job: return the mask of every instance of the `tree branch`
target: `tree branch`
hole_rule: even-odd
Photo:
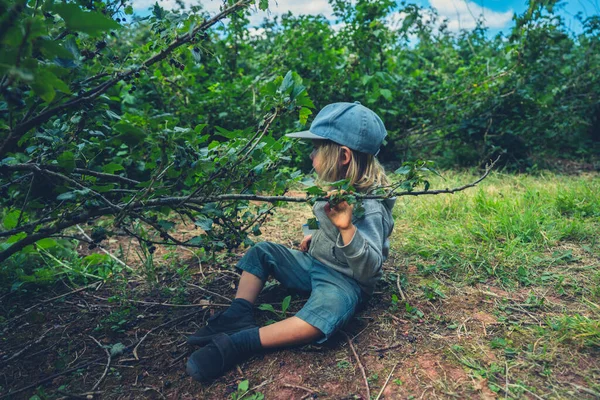
[[[118,73],[112,78],[102,83],[96,87],[71,100],[42,112],[34,117],[24,122],[20,123],[11,130],[8,136],[0,146],[0,156],[4,155],[24,134],[34,127],[44,123],[54,116],[62,113],[68,109],[78,107],[95,99],[101,95],[118,82],[132,75],[140,70],[156,63],[167,57],[172,51],[184,44],[193,40],[198,32],[205,31],[216,23],[237,11],[250,5],[254,0],[241,0],[210,19],[201,24],[192,31],[173,40],[167,47],[148,59],[142,63],[140,67],[130,69],[126,71]]]
[[[227,194],[201,198],[175,197],[158,198],[131,204],[128,211],[134,218],[138,218],[151,225],[160,232],[164,234],[166,231],[138,214],[145,209],[166,206],[172,206],[202,205],[208,203],[229,200],[237,201],[250,200],[274,203],[279,202],[293,202],[300,203],[312,200],[328,200],[324,198],[299,197],[291,196],[265,196],[246,194]],[[75,225],[100,216],[112,215],[120,211],[124,204],[120,204],[103,208],[85,211],[79,214],[69,216],[67,220],[61,222],[52,227],[43,228],[15,243],[10,247],[0,253],[0,263],[28,245]],[[356,195],[357,200],[376,199],[383,199],[406,196],[434,195],[443,194],[452,194],[475,186],[486,178],[500,158],[487,165],[484,174],[474,182],[455,188],[438,190],[397,192],[393,190],[384,195]],[[0,237],[27,231],[31,229],[31,224],[10,231],[0,232]],[[173,244],[194,247],[199,247],[175,239],[167,234],[167,238],[173,241]]]

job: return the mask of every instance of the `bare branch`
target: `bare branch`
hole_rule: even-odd
[[[173,243],[160,243],[171,245],[175,244],[190,247],[202,247],[177,240],[170,235],[161,227],[139,214],[147,209],[165,206],[177,207],[182,206],[190,209],[190,205],[200,205],[228,200],[238,201],[249,200],[268,202],[272,203],[279,202],[293,202],[300,203],[312,200],[328,200],[324,198],[299,197],[291,196],[265,196],[246,194],[227,194],[202,198],[174,197],[167,197],[135,202],[130,205],[128,213],[133,217],[140,219],[154,228]],[[15,243],[10,247],[0,253],[0,263],[26,246],[34,243],[39,240],[55,234],[67,228],[96,217],[112,215],[120,211],[124,204],[114,205],[98,209],[84,211],[78,214],[68,216],[62,221],[51,227],[43,228]],[[438,190],[397,192],[393,190],[384,195],[357,195],[356,199],[382,199],[405,196],[452,194],[475,186],[486,178],[500,158],[499,157],[487,166],[483,175],[474,182],[455,188]],[[32,223],[16,229],[11,230],[10,234],[30,231]],[[7,236],[9,231],[0,232],[0,237]],[[54,222],[58,218],[50,218],[49,221]]]

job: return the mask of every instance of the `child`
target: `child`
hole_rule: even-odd
[[[316,201],[313,211],[320,225],[313,235],[305,237],[300,245],[301,251],[290,249],[276,243],[262,242],[252,247],[236,266],[243,271],[235,298],[227,310],[209,319],[207,325],[188,338],[188,343],[195,345],[207,345],[192,354],[187,363],[187,373],[198,381],[205,382],[222,375],[226,370],[263,349],[325,341],[351,319],[359,303],[372,293],[374,286],[382,274],[381,266],[388,254],[389,246],[388,238],[393,228],[392,209],[395,199],[381,200],[363,200],[364,216],[360,218],[353,217],[353,207],[345,201],[331,207],[327,201]],[[366,193],[377,187],[389,185],[385,172],[375,157],[387,133],[381,119],[372,111],[357,103],[333,103],[322,109],[312,123],[309,131],[288,134],[289,137],[312,139],[315,147],[311,155],[312,163],[320,181],[329,183],[346,178],[358,192]],[[312,293],[304,306],[295,316],[259,329],[252,315],[253,305],[270,274],[287,287]]]

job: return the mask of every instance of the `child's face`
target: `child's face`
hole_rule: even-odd
[[[320,144],[318,140],[313,140],[313,150],[310,155],[310,157],[312,161],[313,169],[314,167],[316,173],[320,176],[322,172],[322,155],[320,155],[320,151],[319,150]]]

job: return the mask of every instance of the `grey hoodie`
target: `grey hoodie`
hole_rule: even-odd
[[[364,216],[360,218],[353,217],[353,223],[357,229],[350,243],[344,244],[338,229],[331,222],[324,211],[325,201],[316,202],[313,208],[313,212],[320,224],[319,228],[313,234],[309,249],[309,254],[327,266],[356,280],[364,292],[371,295],[375,285],[382,275],[381,267],[383,262],[389,254],[389,242],[388,238],[392,231],[394,224],[392,214],[395,198],[383,200],[363,200],[365,211]]]

